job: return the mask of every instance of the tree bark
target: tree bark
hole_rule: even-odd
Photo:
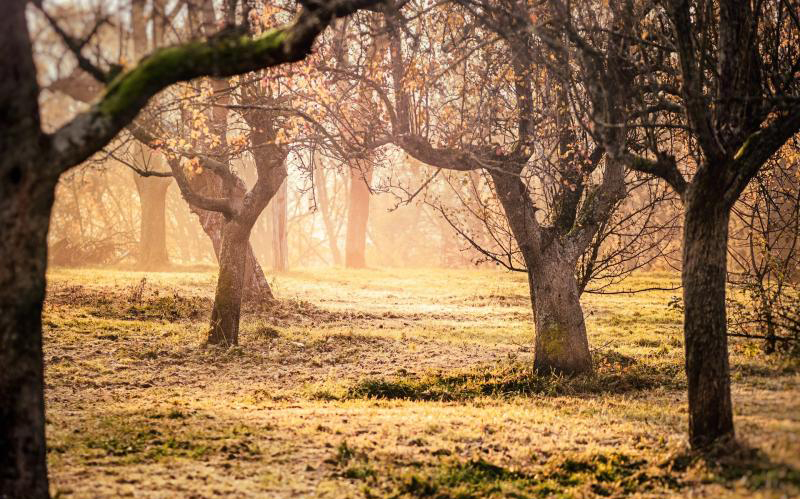
[[[0,262],[0,378],[0,479],[0,496],[4,499],[36,499],[49,497],[46,461],[42,338],[41,315],[45,292],[45,274],[47,259],[47,234],[54,195],[55,181],[34,180],[24,173],[19,184],[0,182],[0,231],[3,235],[4,257]]]
[[[536,219],[535,210],[526,186],[519,176],[520,166],[517,171],[510,168],[507,173],[494,170],[490,172],[494,183],[496,192],[528,270],[529,284],[536,332],[534,362],[535,369],[543,374],[555,372],[570,374],[592,372],[592,365],[583,313],[580,303],[575,270],[578,252],[575,248],[567,247],[553,229],[542,229]]]
[[[244,248],[245,258],[244,298],[250,301],[270,301],[275,299],[261,265],[256,258],[250,243],[247,240]],[[226,222],[225,217],[219,213],[202,210],[190,205],[190,210],[197,214],[202,228],[211,240],[218,263],[221,265],[222,258],[221,251]]]
[[[245,277],[247,237],[249,230],[245,230],[236,221],[231,221],[224,226],[219,257],[219,274],[207,343],[228,346],[238,344],[239,322]]]
[[[584,373],[593,370],[583,311],[580,302],[575,270],[576,262],[568,254],[557,242],[553,240],[548,250],[537,258],[527,257],[530,292],[536,332],[534,356],[534,367],[536,371],[545,374],[553,372],[572,374]]]
[[[28,1],[12,0],[3,3],[3,14],[0,18],[0,43],[6,55],[0,60],[0,185],[0,499],[45,499],[49,497],[45,437],[44,392],[41,313],[45,294],[45,274],[47,262],[47,238],[57,178],[48,167],[57,160],[44,151],[38,107],[38,88],[25,12]]]
[[[686,355],[686,370],[688,379],[690,440],[693,447],[700,448],[723,437],[734,436],[727,343],[727,329],[725,297],[729,209],[711,193],[702,191],[694,186],[686,194],[684,223],[682,276],[684,304],[684,328]]]
[[[367,227],[369,212],[370,193],[369,186],[372,180],[373,170],[371,162],[367,160],[360,163],[358,168],[352,168],[350,179],[351,184],[348,214],[345,255],[345,265],[349,268],[366,268],[366,261],[365,256]]]
[[[140,200],[141,208],[140,242],[139,266],[145,270],[155,270],[169,267],[169,262],[166,240],[166,199],[168,188],[172,181],[172,178],[144,177],[134,174],[134,178]]]
[[[0,225],[3,236],[4,257],[0,263],[0,380],[0,487],[0,499],[37,499],[49,497],[46,460],[44,407],[44,390],[41,315],[45,292],[46,244],[49,221],[54,195],[55,183],[47,181],[34,185],[16,186],[0,181]],[[23,182],[30,184],[31,178],[24,178]]]

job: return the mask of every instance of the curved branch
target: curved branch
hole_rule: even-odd
[[[285,26],[273,29],[256,38],[251,38],[238,30],[226,30],[205,40],[159,49],[141,61],[136,67],[121,74],[108,85],[102,98],[87,111],[78,115],[49,137],[53,160],[50,168],[54,174],[58,174],[87,159],[115,137],[119,131],[131,122],[151,97],[169,85],[202,76],[225,77],[300,60],[309,53],[315,39],[335,17],[348,15],[359,9],[377,4],[379,0],[320,0],[305,2],[302,10],[293,22]]]
[[[678,170],[676,162],[674,157],[664,155],[655,160],[650,159],[628,153],[622,155],[621,160],[625,162],[630,169],[643,173],[657,177],[667,182],[683,200],[687,187],[687,183],[682,173]]]

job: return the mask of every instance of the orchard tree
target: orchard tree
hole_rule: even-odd
[[[112,140],[127,125],[157,92],[174,83],[206,75],[224,77],[300,60],[308,54],[317,35],[337,16],[344,16],[375,3],[369,0],[333,0],[325,2],[304,2],[300,12],[290,24],[269,30],[259,37],[251,38],[241,28],[231,27],[207,38],[156,50],[128,70],[106,71],[104,92],[95,103],[51,134],[42,132],[39,116],[39,89],[26,16],[27,0],[11,0],[4,4],[4,14],[0,20],[0,44],[9,56],[0,61],[0,197],[0,225],[3,235],[0,255],[0,383],[0,497],[14,499],[36,499],[49,497],[46,461],[41,313],[45,292],[45,275],[47,260],[47,234],[56,184],[60,175],[87,159]],[[239,214],[245,212],[246,203],[234,207]]]
[[[386,30],[390,39],[386,56],[388,88],[376,77],[357,75],[362,82],[380,95],[389,124],[384,141],[393,143],[417,160],[441,169],[465,172],[482,171],[489,177],[528,274],[536,332],[534,366],[539,372],[583,373],[593,369],[575,269],[579,260],[625,195],[624,167],[617,157],[607,156],[603,147],[581,129],[582,116],[572,110],[570,90],[563,76],[570,64],[564,55],[535,40],[526,2],[508,1],[502,2],[463,2],[464,9],[447,5],[427,17],[418,16],[410,23],[394,7],[385,6]],[[545,214],[531,171],[540,168],[544,162],[554,165],[555,181],[551,184],[554,201]],[[621,112],[602,102],[588,102],[601,107],[595,112]]]
[[[597,133],[603,147],[623,158],[630,168],[662,179],[679,195],[683,205],[682,272],[686,361],[689,397],[689,431],[691,444],[698,449],[734,436],[727,343],[726,292],[729,223],[732,208],[753,179],[775,153],[800,129],[800,5],[795,1],[673,0],[612,3],[597,16],[595,3],[568,6],[559,0],[551,1],[558,28],[568,36],[584,66],[580,82],[598,96],[608,99],[623,92],[641,104],[642,120],[638,125],[648,140],[638,156],[620,135]],[[597,129],[612,131],[626,124],[624,119],[594,119]],[[607,62],[613,60],[635,76],[621,80],[620,73],[609,72]],[[614,43],[597,43],[600,34]],[[553,35],[540,29],[539,36],[550,39]]]

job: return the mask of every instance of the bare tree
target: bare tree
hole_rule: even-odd
[[[686,370],[689,383],[690,441],[697,448],[734,436],[727,344],[726,296],[727,252],[731,209],[749,183],[768,160],[785,142],[800,130],[800,116],[798,68],[800,64],[800,23],[797,16],[798,4],[788,1],[668,0],[610,4],[610,16],[583,15],[580,21],[577,7],[570,10],[560,1],[553,2],[562,20],[560,25],[569,35],[588,70],[583,73],[582,83],[598,97],[613,97],[623,90],[642,105],[640,113],[648,118],[638,125],[647,138],[646,147],[638,151],[613,133],[598,133],[604,148],[620,156],[630,168],[663,179],[680,197],[684,208],[682,270]],[[639,76],[625,80],[606,70],[606,61],[615,60]],[[599,130],[613,131],[626,123],[621,119],[593,119]],[[609,46],[595,43],[589,35],[601,33],[615,42]],[[681,156],[692,177],[680,170],[674,156]],[[613,19],[606,26],[596,19]]]
[[[0,167],[0,224],[3,228],[0,259],[0,392],[0,496],[12,499],[36,499],[49,497],[46,461],[41,314],[44,297],[48,228],[56,184],[60,175],[88,158],[107,144],[127,125],[157,92],[173,83],[205,75],[226,76],[300,60],[308,54],[317,35],[337,16],[347,15],[374,2],[339,0],[322,3],[310,2],[291,23],[252,39],[241,36],[240,29],[226,30],[207,39],[157,50],[127,71],[95,69],[107,83],[100,99],[50,135],[41,130],[39,115],[39,89],[26,16],[27,0],[12,0],[4,4],[4,14],[0,19],[0,45],[15,56],[0,59]],[[239,215],[245,223],[257,202],[243,202],[232,215]]]

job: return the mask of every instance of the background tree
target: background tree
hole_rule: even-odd
[[[434,18],[450,28],[442,41],[425,20],[408,23],[394,11],[385,11],[390,38],[387,71],[391,76],[391,90],[385,90],[379,82],[362,74],[362,82],[381,94],[391,128],[385,131],[389,140],[420,161],[439,168],[458,171],[486,171],[528,271],[537,334],[534,364],[539,371],[577,373],[593,369],[574,270],[581,255],[586,251],[603,221],[607,220],[625,193],[623,168],[619,160],[609,160],[593,139],[580,128],[581,117],[572,113],[567,86],[558,73],[558,66],[568,67],[569,61],[533,39],[530,13],[522,2],[491,3],[469,2],[464,10],[443,10]],[[558,175],[552,184],[553,212],[543,214],[533,194],[542,187],[532,182],[531,170],[554,157]],[[543,63],[544,57],[552,57],[556,66]],[[413,28],[414,38],[400,36]],[[421,51],[420,46],[443,48]],[[433,71],[440,63],[447,71]]]

